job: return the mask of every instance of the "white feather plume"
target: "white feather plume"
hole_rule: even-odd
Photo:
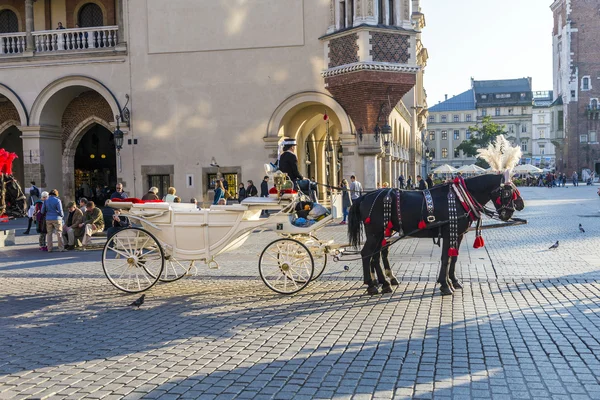
[[[519,163],[522,153],[519,146],[512,146],[508,140],[502,135],[498,135],[493,143],[490,143],[485,149],[477,149],[478,157],[486,161],[494,171],[498,171],[511,170]]]

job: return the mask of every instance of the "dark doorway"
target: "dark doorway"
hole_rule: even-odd
[[[595,165],[595,170],[596,176],[600,176],[600,162],[596,162]]]
[[[113,137],[112,133],[101,125],[95,124],[87,131],[80,141],[76,151],[74,164],[75,172],[75,189],[77,198],[83,197],[90,198],[102,205],[114,190],[117,182],[116,167],[116,154]]]
[[[78,18],[80,27],[83,28],[102,26],[104,25],[103,14],[101,8],[96,4],[92,3],[88,3],[81,7]]]
[[[19,31],[18,19],[15,13],[11,10],[7,9],[0,11],[0,33],[13,33]]]
[[[11,126],[3,132],[0,132],[0,148],[4,149],[8,152],[16,153],[18,157],[13,163],[13,174],[23,189],[30,186],[28,181],[26,184],[24,181],[24,171],[23,148],[21,133],[15,126]],[[39,184],[42,182],[35,182]]]

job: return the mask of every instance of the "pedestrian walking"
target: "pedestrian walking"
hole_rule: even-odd
[[[572,175],[572,181],[574,187],[578,186],[578,175],[576,171],[574,171]]]
[[[340,224],[345,225],[347,222],[347,218],[349,213],[349,209],[352,203],[351,194],[349,188],[347,179],[343,179],[341,184],[342,196],[342,205],[343,219]]]
[[[54,189],[49,192],[49,196],[42,206],[42,213],[44,213],[46,217],[46,223],[47,235],[46,239],[48,252],[53,252],[53,236],[56,232],[57,237],[58,251],[60,252],[64,251],[64,246],[62,238],[63,230],[63,222],[64,214],[61,200],[58,197],[58,190]]]
[[[356,178],[353,174],[351,177],[350,189],[351,197],[352,201],[359,198],[362,194],[363,189],[361,184]]]

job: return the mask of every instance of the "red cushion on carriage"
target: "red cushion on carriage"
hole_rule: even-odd
[[[125,199],[115,198],[110,200],[113,202],[126,202],[134,204],[154,203],[161,203],[164,201],[159,199],[157,200],[144,200],[136,198],[127,198]]]

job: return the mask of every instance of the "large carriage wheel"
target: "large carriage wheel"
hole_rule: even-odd
[[[314,273],[314,263],[312,255],[306,246],[297,240],[284,238],[276,240],[266,246],[261,255],[259,261],[259,269],[260,275],[263,281],[269,288],[278,293],[283,294],[291,294],[296,293],[303,289],[309,284]]]
[[[164,265],[164,253],[157,239],[151,233],[139,228],[127,228],[119,231],[112,236],[104,246],[102,263],[105,274],[110,282],[119,289],[129,293],[137,293],[142,292],[150,288],[157,282],[163,271]]]

